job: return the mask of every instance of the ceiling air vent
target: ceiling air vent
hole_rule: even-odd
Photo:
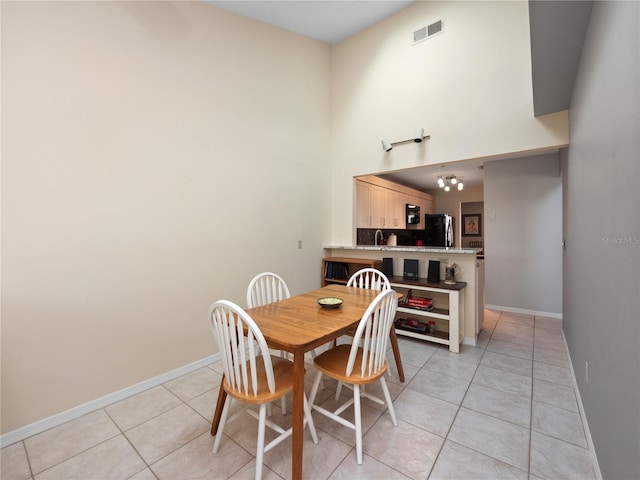
[[[424,27],[422,27],[414,31],[413,34],[412,45],[415,45],[425,40],[441,33],[443,33],[444,29],[444,20],[440,19]]]

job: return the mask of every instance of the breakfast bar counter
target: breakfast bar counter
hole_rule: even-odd
[[[439,254],[464,255],[476,256],[483,249],[479,248],[465,248],[416,246],[398,246],[376,245],[358,245],[354,246],[326,246],[324,250],[336,250],[335,255],[338,250],[378,251],[391,253],[398,252],[409,252]]]
[[[465,312],[460,312],[463,317],[461,323],[464,330],[460,332],[463,344],[476,345],[477,336],[482,326],[484,307],[484,300],[483,281],[477,277],[484,270],[479,269],[477,255],[482,250],[475,248],[454,248],[411,246],[361,245],[338,245],[324,247],[326,257],[347,257],[351,259],[364,259],[380,261],[384,258],[393,258],[393,277],[403,277],[404,259],[418,260],[418,274],[419,280],[426,280],[430,260],[440,261],[440,278],[445,279],[445,265],[450,264],[457,264],[456,282],[465,282],[466,286],[461,292]]]

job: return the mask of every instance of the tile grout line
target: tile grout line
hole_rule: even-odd
[[[529,475],[528,471],[526,472],[519,467],[515,466],[510,463],[496,458],[488,454],[483,452],[461,444],[452,440],[450,441],[475,452],[504,464],[517,469],[518,470]],[[472,409],[468,409],[481,414],[482,415],[497,419],[513,425],[520,428],[526,428],[519,424],[497,417],[495,417],[492,415],[474,410]],[[499,319],[494,326],[492,330],[491,334],[484,348],[482,357],[478,365],[478,369],[481,362],[484,357],[484,354],[488,351],[488,347],[496,327],[500,321]],[[461,402],[458,412],[462,407],[462,403],[466,397],[468,390],[468,388]],[[529,436],[531,436],[531,430],[529,427]],[[499,340],[507,343],[513,343],[511,342],[507,342],[504,340]],[[511,356],[507,354],[502,354],[500,355]],[[532,380],[532,386],[533,384],[533,379],[531,376]],[[501,317],[503,312],[501,312],[500,315]],[[472,379],[470,383],[469,388],[471,385]],[[473,377],[475,379],[475,372]],[[515,358],[521,358],[519,357],[512,357]],[[491,353],[497,353],[496,351]],[[532,361],[532,367],[533,365],[533,359]],[[508,373],[513,373],[512,371]],[[503,390],[495,389],[501,391]],[[477,368],[476,371],[477,374]],[[456,415],[457,418],[457,412]],[[497,369],[500,370],[502,369]],[[454,420],[455,422],[455,417]],[[448,438],[448,433],[447,436]]]
[[[111,415],[107,411],[105,407],[104,409],[105,413],[110,419],[118,429],[120,433],[129,444],[142,461],[147,469],[153,474],[157,480],[157,477],[146,460],[131,441],[126,434]],[[134,476],[145,470],[143,468],[141,471],[136,473]],[[131,427],[134,428],[136,427]]]
[[[464,400],[467,398],[468,392],[477,375],[477,373],[485,356],[488,351],[491,352],[488,348],[489,344],[494,336],[495,331],[497,326],[501,323],[498,319],[491,329],[491,332],[488,336],[488,338],[482,347],[482,353],[477,363],[474,362],[475,366],[475,369],[461,399],[455,414],[453,417],[446,434],[445,435],[442,444],[439,449],[428,472],[427,478],[429,478],[432,474],[435,466],[441,456],[445,444],[448,440],[459,446],[458,442],[452,442],[454,441],[449,439],[449,436],[456,419],[460,412],[463,407]],[[534,379],[533,371],[535,368],[535,361],[536,341],[536,320],[534,315],[534,325],[532,357],[531,372],[531,392],[530,409],[529,432],[528,466],[528,474],[531,475],[531,466],[532,454],[531,456],[532,448],[532,438],[533,430],[532,426],[533,422],[533,403],[534,383],[535,377]],[[131,442],[124,431],[120,427],[106,410],[106,406],[101,409],[104,410],[108,417],[116,426],[119,432],[125,437],[127,441],[132,447],[136,453],[142,460],[147,469],[148,467],[151,473],[156,479],[157,477],[151,468],[151,467],[144,458],[140,454],[135,447]],[[43,472],[48,470],[53,467],[73,458],[78,456],[87,451],[95,447],[113,439],[118,436],[116,435],[98,443],[87,449],[77,453],[74,455],[50,467],[43,471]],[[174,393],[163,384],[161,384],[162,387],[167,390],[175,397],[180,401],[180,405],[185,405],[195,412],[202,418],[207,421],[209,420],[198,412],[194,407],[189,404],[187,400],[183,400]],[[429,370],[425,367],[432,359],[440,353],[446,351],[437,348],[433,352],[424,363],[421,367],[418,367],[418,371]],[[409,381],[394,384],[399,388],[398,395],[397,393],[396,398],[404,392],[410,390],[408,386],[411,380],[407,380]],[[35,478],[32,471],[31,462],[27,450],[25,441],[23,440],[21,443],[25,453],[28,466],[31,478]],[[255,461],[254,453],[249,452],[240,445],[232,438],[227,436],[229,441],[233,442],[241,448],[249,453],[250,459],[248,463],[240,467],[238,471],[247,466],[251,461]],[[575,385],[569,386],[551,381],[547,380],[540,380],[566,388],[572,389],[574,396],[577,394],[575,387]],[[538,363],[552,366],[562,368],[566,368],[559,365],[552,363],[542,362],[538,362]],[[344,461],[343,459],[329,475],[329,478],[336,471]],[[478,453],[493,459],[494,457],[491,456],[473,449],[469,449]],[[178,447],[176,450],[178,450],[191,442],[196,439],[187,442]],[[377,422],[384,417],[384,413],[386,410],[385,408],[376,422]],[[558,438],[557,440],[570,444],[575,445],[574,443]],[[334,436],[329,433],[325,432],[329,436],[340,441],[340,439]],[[385,464],[389,468],[395,471],[399,471],[394,468],[390,466]],[[584,431],[585,426],[581,419],[581,425]],[[565,409],[562,407],[557,407],[559,408],[574,413],[573,411]],[[174,452],[171,452],[166,455],[161,458],[163,458],[175,452],[175,449]],[[550,328],[545,330],[551,331],[556,330]],[[509,465],[514,466],[507,462],[501,462]],[[544,341],[546,337],[544,334],[542,339]],[[375,421],[374,423],[368,431],[375,425]],[[237,472],[231,474],[231,476],[237,474]],[[502,316],[503,312],[501,312],[499,318]],[[552,436],[549,435],[550,438],[557,438]],[[136,475],[142,472],[142,470],[134,475]],[[353,448],[349,451],[353,453]],[[502,355],[509,356],[511,355],[503,354]],[[552,403],[548,405],[555,406]],[[585,448],[578,445],[576,445],[581,448]],[[569,352],[565,351],[564,353],[566,354]],[[276,473],[279,478],[280,475]],[[490,331],[488,329],[484,331]],[[158,415],[152,418],[156,418]],[[142,425],[139,424],[135,426]],[[511,323],[512,325],[515,323]],[[216,371],[212,369],[214,372]],[[381,460],[375,459],[379,461]],[[366,434],[365,432],[362,433]]]
[[[30,458],[27,451],[26,444],[24,440],[23,440],[19,443],[21,443],[25,454],[25,457],[27,461],[27,465],[29,470],[30,476],[31,479],[35,478],[32,467]]]
[[[432,473],[446,443],[449,439],[449,435],[457,417],[462,407],[463,402],[466,397],[482,360],[485,354],[488,343],[493,335],[493,331],[495,328],[495,324],[493,328],[486,345],[483,347],[483,351],[479,361],[475,368],[473,376],[470,379],[464,394],[461,399],[455,414],[452,419],[451,423],[445,435],[441,446],[427,475],[427,480],[428,480]],[[451,440],[454,443],[458,443]]]
[[[533,334],[532,355],[531,378],[531,392],[530,409],[529,432],[528,459],[528,470],[527,472],[530,478],[531,476],[531,459],[533,423],[533,419],[534,411],[533,413],[534,391],[534,384],[535,376],[534,378],[535,362],[535,354],[536,340],[535,327],[536,319],[535,321],[535,314],[533,318],[534,326]]]
[[[27,454],[27,460],[29,464],[29,468],[31,472],[31,479],[35,478],[36,475],[40,475],[45,472],[50,470],[62,464],[87,452],[98,446],[102,445],[107,442],[116,438],[121,434],[116,434],[112,436],[107,438],[106,438],[101,441],[70,456],[48,467],[34,475],[31,467],[31,463],[29,459],[28,450],[26,447],[26,441],[28,438],[22,441],[25,447],[25,451]],[[84,416],[103,410],[118,430],[122,433],[120,429],[117,424],[113,421],[104,408],[102,408],[86,414],[82,416]],[[71,422],[76,419],[74,419],[61,425],[64,425]],[[29,438],[35,437],[40,434],[36,434]],[[53,429],[58,427],[52,427]]]

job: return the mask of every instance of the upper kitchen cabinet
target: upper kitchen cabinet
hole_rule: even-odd
[[[405,207],[407,200],[407,195],[390,189],[385,189],[385,209],[384,228],[406,229]]]
[[[432,199],[426,199],[425,202],[424,214],[432,214],[436,213],[435,205],[435,201]]]
[[[427,200],[414,195],[407,195],[406,199],[408,204],[415,205],[420,208],[420,226],[423,222],[423,217],[426,212],[426,208]]]
[[[406,204],[415,204],[420,206],[421,214],[433,211],[433,198],[428,194],[370,176],[356,178],[356,228],[406,229]]]
[[[357,200],[356,211],[356,222],[358,228],[384,228],[385,218],[385,191],[382,187],[361,181],[356,181],[356,196]]]

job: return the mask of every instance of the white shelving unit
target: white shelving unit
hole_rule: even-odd
[[[447,330],[438,329],[433,334],[416,332],[396,327],[396,334],[433,342],[450,346],[449,350],[454,353],[459,353],[459,348],[462,338],[461,333],[464,329],[464,296],[459,294],[466,287],[466,282],[459,282],[450,285],[443,282],[437,283],[431,283],[424,280],[406,280],[401,277],[391,277],[390,282],[393,289],[402,293],[406,296],[410,289],[434,300],[434,306],[432,310],[428,311],[407,306],[404,302],[400,303],[397,310],[399,315],[405,314],[424,319],[424,324],[432,319],[440,326],[447,325]]]

